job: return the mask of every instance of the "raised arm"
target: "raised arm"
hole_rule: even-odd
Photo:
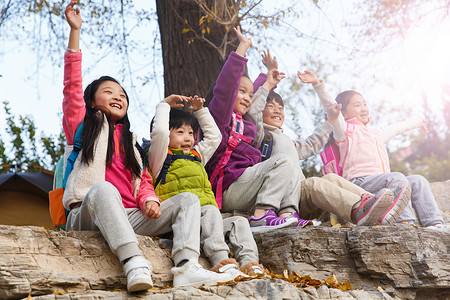
[[[198,121],[203,133],[203,138],[194,148],[200,155],[202,164],[205,166],[214,153],[219,145],[222,139],[221,133],[209,111],[208,108],[203,107],[204,99],[202,98],[195,97],[191,100],[192,106],[190,107],[194,110],[194,114]]]
[[[244,73],[247,61],[245,54],[248,49],[251,45],[251,40],[244,37],[238,27],[234,29],[240,42],[236,52],[231,52],[220,73],[216,81],[213,91],[214,96],[208,107],[210,112],[219,128],[223,126],[227,126],[230,122],[241,79]]]
[[[294,141],[300,160],[306,159],[318,153],[324,147],[328,140],[330,134],[333,130],[333,128],[328,122],[324,122],[315,128],[314,132],[309,136],[305,139],[299,139]]]
[[[74,9],[74,5],[77,4],[77,0],[72,0],[67,6],[65,11],[66,19],[69,24],[71,28],[70,35],[69,33],[68,51],[74,51],[78,52],[80,48],[79,47],[80,31],[82,23],[82,19],[80,13],[80,9],[78,8]]]
[[[151,143],[148,154],[149,167],[154,177],[158,176],[161,170],[167,155],[170,134],[169,125],[170,108],[182,107],[184,106],[182,102],[187,102],[189,98],[184,96],[176,95],[171,95],[159,103],[156,108],[152,130],[150,134],[151,138]]]
[[[254,96],[253,103],[248,112],[244,116],[245,119],[255,124],[257,128],[257,132],[256,141],[260,143],[264,137],[264,133],[263,112],[266,102],[266,100],[270,90],[272,90],[281,80],[285,78],[285,73],[280,72],[276,69],[271,69],[267,74],[266,80],[262,86],[258,89]]]
[[[419,118],[412,118],[410,119],[402,122],[398,122],[396,123],[383,128],[380,132],[382,137],[385,143],[386,142],[388,141],[392,138],[407,131],[417,128],[421,128],[426,132],[424,133],[428,133],[428,129],[423,119]]]
[[[256,125],[256,142],[261,143],[264,137],[263,111],[265,107],[266,102],[269,92],[265,87],[261,86],[259,88],[253,96],[253,103],[250,108],[248,112],[243,116],[244,119]]]
[[[72,146],[75,132],[85,115],[85,105],[82,86],[82,75],[81,64],[82,56],[79,47],[79,40],[82,21],[79,8],[74,9],[75,1],[71,1],[66,8],[65,13],[67,21],[71,29],[70,30],[68,48],[64,56],[65,61],[64,66],[64,70],[63,93],[64,97],[63,102],[63,127],[68,144]]]
[[[331,97],[326,88],[324,81],[319,79],[314,72],[306,70],[307,71],[303,72],[298,71],[297,74],[300,80],[304,83],[308,83],[312,84],[314,89],[318,96],[325,111],[328,116],[328,110],[337,110],[336,104],[337,105],[336,101]],[[343,142],[346,138],[346,123],[344,117],[340,113],[337,118],[334,122],[330,122],[333,127],[333,136],[336,142]]]
[[[246,38],[242,33],[239,25],[238,27],[233,28],[239,41],[239,44],[236,50],[236,53],[241,56],[244,57],[249,48],[252,46],[252,41],[250,38]]]
[[[267,51],[263,51],[262,58],[262,62],[266,67],[268,72],[274,69],[278,69],[278,65],[277,58],[274,56],[273,58],[270,54],[270,52],[268,48]],[[254,82],[254,93],[256,93],[259,88],[259,87],[263,85],[267,78],[267,74],[265,73],[260,73],[256,80]],[[277,87],[275,85],[275,87],[273,89]]]

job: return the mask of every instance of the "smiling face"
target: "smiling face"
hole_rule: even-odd
[[[362,96],[358,94],[354,94],[350,99],[347,106],[346,106],[345,110],[342,110],[342,113],[345,119],[350,119],[356,117],[364,124],[367,124],[369,121],[369,110],[366,104],[366,102]]]
[[[118,83],[111,81],[104,81],[99,85],[97,90],[95,93],[94,100],[91,107],[102,108],[107,108],[110,114],[111,121],[115,123],[123,118],[127,112],[128,104],[126,95],[122,87]]]
[[[169,137],[170,141],[169,142],[169,146],[170,148],[181,149],[183,150],[184,154],[189,154],[194,144],[194,134],[193,130],[191,126],[184,123],[181,127],[177,128],[171,128]]]
[[[253,90],[253,84],[249,78],[245,76],[242,76],[240,81],[238,93],[235,101],[234,110],[242,115],[243,115],[248,112],[252,104]]]
[[[269,100],[271,101],[267,102],[265,107],[263,111],[263,122],[268,125],[274,126],[279,128],[283,125],[284,121],[285,114],[284,113],[284,107],[275,101],[273,100]]]

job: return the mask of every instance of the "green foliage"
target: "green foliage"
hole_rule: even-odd
[[[50,136],[45,136],[42,132],[40,140],[36,136],[36,127],[33,118],[29,115],[23,116],[19,116],[18,120],[12,113],[8,102],[4,100],[3,104],[6,117],[6,129],[7,137],[0,136],[0,164],[5,167],[0,170],[0,172],[8,172],[7,165],[16,165],[18,171],[37,171],[42,167],[51,170],[58,160],[63,154],[65,137],[62,130],[58,137]]]

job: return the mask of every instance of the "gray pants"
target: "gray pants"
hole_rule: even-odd
[[[138,246],[138,242],[135,234],[154,236],[173,232],[173,242],[172,257],[175,265],[185,259],[197,262],[199,256],[200,236],[200,206],[198,198],[192,193],[181,193],[161,203],[161,217],[157,219],[150,219],[144,216],[143,212],[137,208],[124,209],[122,199],[118,191],[111,183],[104,181],[92,186],[81,205],[72,209],[68,215],[67,230],[86,230],[101,231],[110,248],[118,257],[121,262],[130,257],[142,254]]]
[[[225,242],[223,224],[222,217],[220,212],[218,208],[212,205],[206,205],[201,207],[201,233],[200,237],[201,247],[213,266],[217,265],[219,263],[223,260],[229,258],[229,247]]]
[[[406,176],[398,172],[393,172],[382,174],[355,178],[350,181],[371,193],[375,193],[383,188],[388,188],[394,191],[397,187],[402,186],[409,180],[411,187],[411,200],[396,222],[406,221],[409,223],[417,223],[417,221],[424,226],[434,225],[443,223],[443,219],[436,201],[432,193],[429,182],[422,175],[414,175]],[[416,215],[417,213],[418,221]]]
[[[223,201],[222,212],[231,212],[235,210],[246,212],[252,214],[255,209],[271,209],[276,211],[278,215],[287,212],[297,212],[300,192],[300,175],[298,170],[293,166],[291,161],[283,154],[277,154],[264,161],[246,169],[242,175],[223,192]]]
[[[223,230],[225,237],[229,242],[233,253],[235,258],[239,263],[242,266],[250,262],[259,262],[258,249],[252,233],[250,229],[249,223],[247,219],[241,216],[232,216],[223,220]]]

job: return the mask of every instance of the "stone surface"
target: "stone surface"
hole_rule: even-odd
[[[34,295],[51,294],[54,290],[69,291],[82,291],[94,289],[100,289],[111,290],[117,288],[124,288],[126,281],[121,265],[116,257],[109,249],[108,245],[99,232],[62,232],[48,231],[41,227],[25,226],[6,226],[0,225],[0,299],[23,297],[30,293]],[[170,285],[172,280],[170,272],[172,262],[167,251],[162,249],[149,237],[139,237],[140,247],[144,254],[153,264],[153,280],[156,286]]]
[[[210,300],[217,299],[237,300],[244,299],[272,299],[276,300],[280,299],[305,300],[334,299],[368,300],[394,299],[388,295],[378,292],[361,290],[348,292],[344,292],[334,289],[329,289],[323,285],[320,289],[322,294],[332,295],[335,297],[323,298],[316,293],[315,288],[299,289],[284,281],[277,279],[255,279],[238,283],[232,286],[214,286],[198,288],[190,287],[186,287],[175,289],[153,290],[133,295],[128,294],[123,291],[91,291],[61,295],[49,295],[33,297],[34,300],[83,300],[112,299],[116,300],[123,299],[135,299],[138,297],[141,299],[157,300],[174,299],[181,300],[186,299],[206,299]]]
[[[322,281],[335,274],[338,280],[352,283],[353,290],[346,292],[324,286],[317,288],[298,288],[287,282],[277,279],[255,279],[235,284],[197,288],[189,287],[175,289],[169,288],[172,283],[170,251],[171,243],[166,240],[139,236],[139,245],[144,254],[153,264],[153,281],[158,289],[135,295],[125,293],[126,281],[121,265],[99,232],[53,232],[40,227],[24,226],[0,226],[0,299],[25,299],[30,295],[35,299],[134,299],[138,298],[152,299],[299,299],[450,299],[450,234],[401,224],[391,226],[338,228],[324,227],[290,228],[253,235],[258,245],[261,263],[278,274],[287,269]],[[448,216],[450,180],[444,183],[433,183],[431,186],[444,215]],[[208,268],[208,261],[204,258],[199,261]],[[52,295],[59,290],[63,295]]]
[[[368,282],[374,282],[387,287],[391,286],[397,289],[409,289],[446,288],[450,287],[450,234],[415,227],[403,224],[398,224],[391,226],[381,226],[346,228],[308,227],[301,229],[291,228],[254,235],[259,248],[265,250],[260,252],[260,262],[277,272],[287,269],[322,280],[335,274],[339,281],[346,281],[351,283],[353,287],[360,288]]]
[[[450,180],[448,180],[444,182],[439,182],[431,183],[430,185],[433,193],[438,204],[438,205],[442,211],[450,212]]]

